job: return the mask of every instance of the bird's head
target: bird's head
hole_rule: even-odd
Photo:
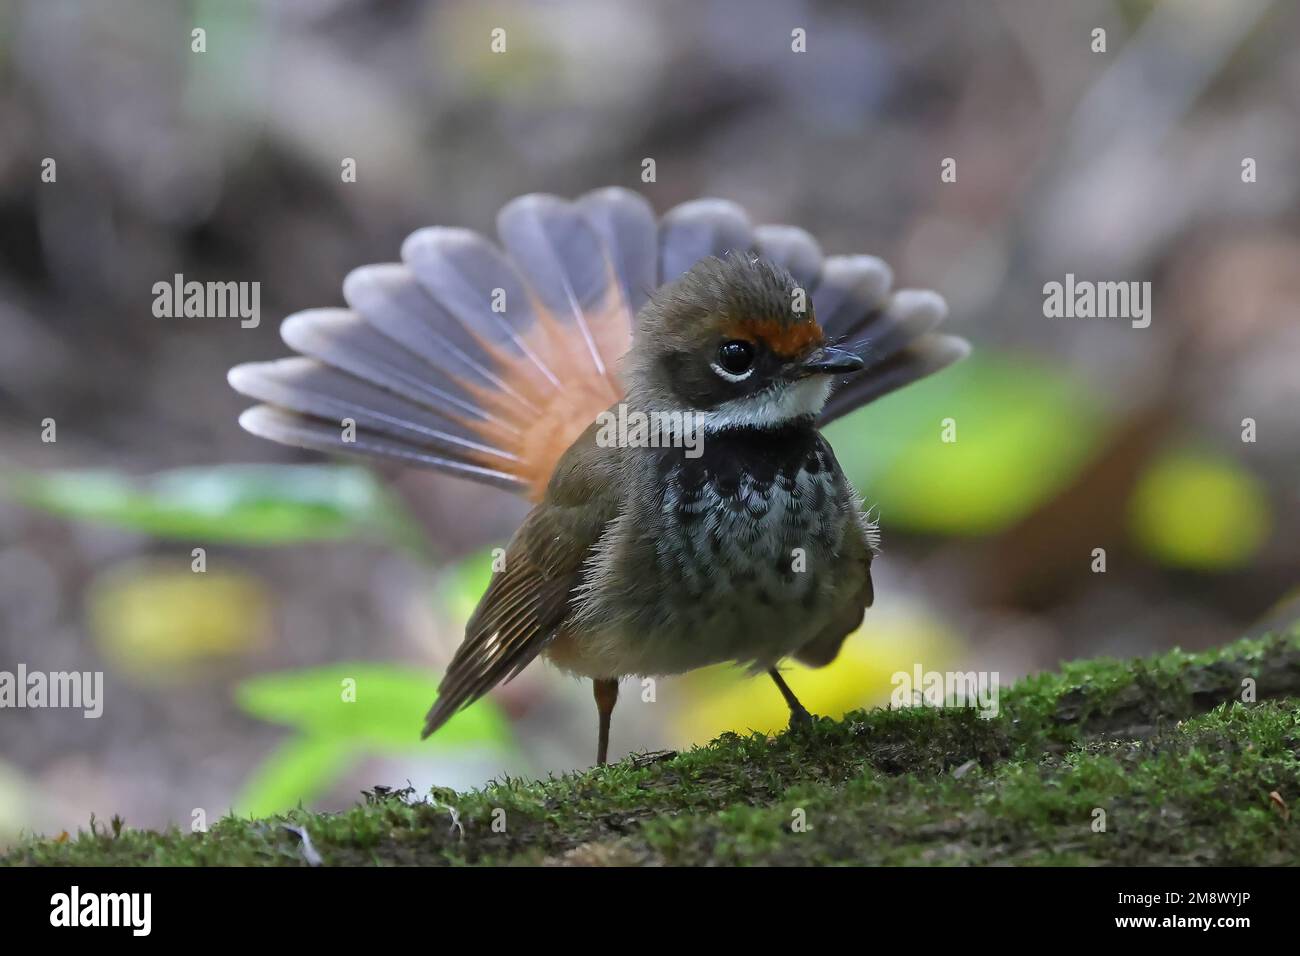
[[[695,412],[709,432],[738,427],[770,428],[819,413],[828,396],[833,378],[863,368],[861,357],[828,344],[813,311],[811,296],[785,269],[744,252],[702,259],[676,281],[660,289],[640,313],[626,367],[629,402],[641,407]]]

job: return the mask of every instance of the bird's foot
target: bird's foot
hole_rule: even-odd
[[[803,707],[791,708],[789,724],[789,732],[804,732],[810,730],[814,725],[815,721],[815,717]]]

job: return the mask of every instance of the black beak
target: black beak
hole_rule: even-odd
[[[815,350],[803,360],[799,367],[803,375],[822,374],[838,375],[851,373],[861,370],[865,364],[862,358],[847,350],[831,346],[827,346]]]

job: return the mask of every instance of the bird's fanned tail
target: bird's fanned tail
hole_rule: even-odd
[[[891,290],[892,274],[885,262],[870,256],[825,256],[813,236],[793,226],[754,226],[740,205],[721,199],[699,199],[676,206],[656,223],[647,201],[630,191],[613,187],[593,191],[572,202],[545,195],[522,196],[503,207],[497,223],[504,251],[471,230],[438,227],[417,230],[403,244],[402,261],[354,269],[343,285],[347,308],[307,310],[286,318],[280,333],[297,357],[237,366],[228,375],[233,388],[261,403],[240,417],[247,431],[280,443],[434,469],[539,499],[561,454],[597,415],[623,396],[618,363],[630,343],[636,314],[656,288],[677,278],[702,257],[737,252],[761,256],[788,270],[806,293],[829,340],[865,358],[867,370],[838,383],[820,418],[823,425],[963,357],[970,349],[963,340],[933,331],[947,313],[942,298],[930,291]]]
[[[965,356],[965,341],[933,331],[946,315],[943,300],[931,291],[893,290],[888,265],[871,256],[825,256],[813,236],[792,226],[754,226],[740,205],[721,199],[700,199],[677,206],[656,223],[648,202],[628,190],[607,187],[570,202],[541,194],[521,197],[504,206],[497,220],[503,250],[471,230],[437,227],[418,230],[403,243],[400,262],[360,267],[343,282],[347,308],[310,309],[285,319],[280,335],[296,356],[238,366],[228,373],[232,387],[260,403],[240,416],[240,425],[254,434],[289,445],[433,469],[541,500],[563,454],[600,413],[623,397],[619,363],[630,344],[637,313],[657,288],[674,281],[704,257],[732,253],[758,256],[786,269],[808,298],[828,340],[863,357],[867,369],[838,383],[821,415],[822,425]],[[591,504],[617,500],[561,467],[547,507],[534,510],[510,546],[444,677],[424,730],[426,736],[501,681],[513,676],[556,638],[580,583],[584,558],[613,518]],[[847,629],[836,625],[812,655],[833,655]]]

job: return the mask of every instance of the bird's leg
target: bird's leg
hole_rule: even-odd
[[[811,726],[813,717],[799,701],[775,667],[768,670],[768,672],[790,709],[790,729],[794,730]]]
[[[599,728],[597,766],[606,766],[611,715],[618,697],[618,679],[593,679],[593,690],[599,717]]]

